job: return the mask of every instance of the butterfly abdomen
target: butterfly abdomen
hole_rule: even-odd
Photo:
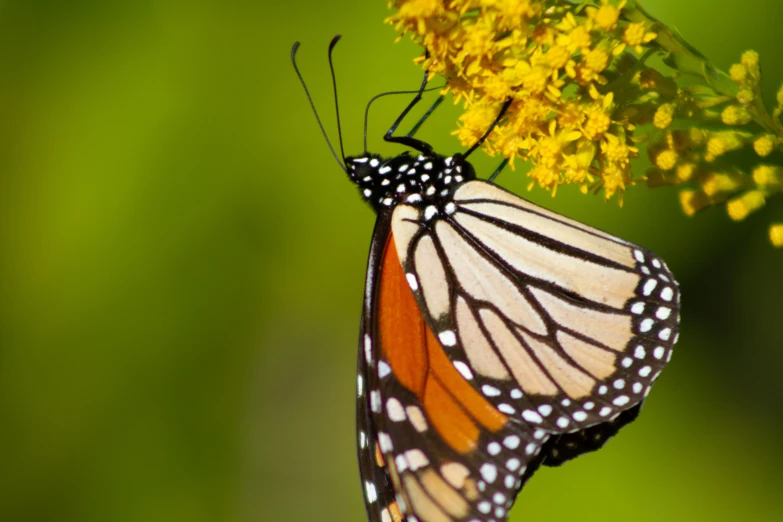
[[[392,208],[401,202],[425,209],[425,214],[435,217],[434,212],[448,212],[447,206],[450,201],[450,196],[454,189],[462,183],[476,178],[474,168],[458,155],[448,157],[435,154],[414,156],[404,153],[391,158],[384,158],[378,155],[366,155],[346,158],[350,179],[358,185],[362,196],[377,212],[385,208]]]

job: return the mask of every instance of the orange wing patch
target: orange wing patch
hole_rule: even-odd
[[[442,347],[423,318],[405,278],[397,253],[394,239],[391,234],[383,257],[379,290],[378,310],[381,353],[390,366],[397,380],[417,397],[422,404],[429,420],[439,434],[455,451],[464,454],[476,449],[480,433],[479,426],[496,433],[508,423],[508,417],[500,412],[471,386],[454,367],[444,352]]]

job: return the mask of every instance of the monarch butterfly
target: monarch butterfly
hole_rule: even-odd
[[[540,464],[557,465],[600,447],[623,426],[635,418],[653,382],[669,359],[678,335],[679,287],[664,262],[652,252],[537,206],[489,182],[479,180],[466,157],[479,146],[506,111],[508,101],[484,137],[464,154],[440,155],[419,139],[391,135],[420,98],[427,82],[426,76],[416,96],[388,131],[384,139],[417,149],[389,158],[367,153],[343,158],[341,165],[377,214],[367,268],[357,373],[357,445],[367,513],[371,522],[504,521],[520,489]],[[294,68],[298,41],[292,50]]]

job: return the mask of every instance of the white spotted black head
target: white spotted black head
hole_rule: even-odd
[[[430,206],[442,207],[446,205],[456,187],[463,182],[475,179],[475,172],[472,166],[458,154],[448,157],[435,154],[419,155],[415,157],[407,152],[391,158],[385,158],[372,154],[345,158],[350,179],[358,185],[362,196],[377,212],[393,207],[400,203],[404,203],[422,208]]]

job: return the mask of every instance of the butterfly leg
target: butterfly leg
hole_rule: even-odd
[[[497,116],[493,122],[489,127],[483,136],[471,147],[462,156],[463,160],[471,154],[479,147],[480,147],[487,138],[491,133],[497,126],[511,104],[514,99],[510,98],[504,102]]]
[[[443,101],[446,97],[444,95],[440,95],[420,119],[409,132],[405,137],[412,137],[435,110]]]
[[[489,182],[494,182],[494,181],[509,162],[509,158],[505,158],[496,169],[493,173],[488,179]]]
[[[405,117],[410,111],[421,99],[423,93],[428,82],[428,72],[425,72],[420,88],[415,97],[403,111],[389,129],[383,138],[386,142],[397,143],[408,146],[425,154],[432,154],[432,147],[428,144],[420,140],[411,137],[410,133],[406,136],[392,136],[392,135]],[[424,122],[422,119],[413,130],[417,130],[419,125]]]

